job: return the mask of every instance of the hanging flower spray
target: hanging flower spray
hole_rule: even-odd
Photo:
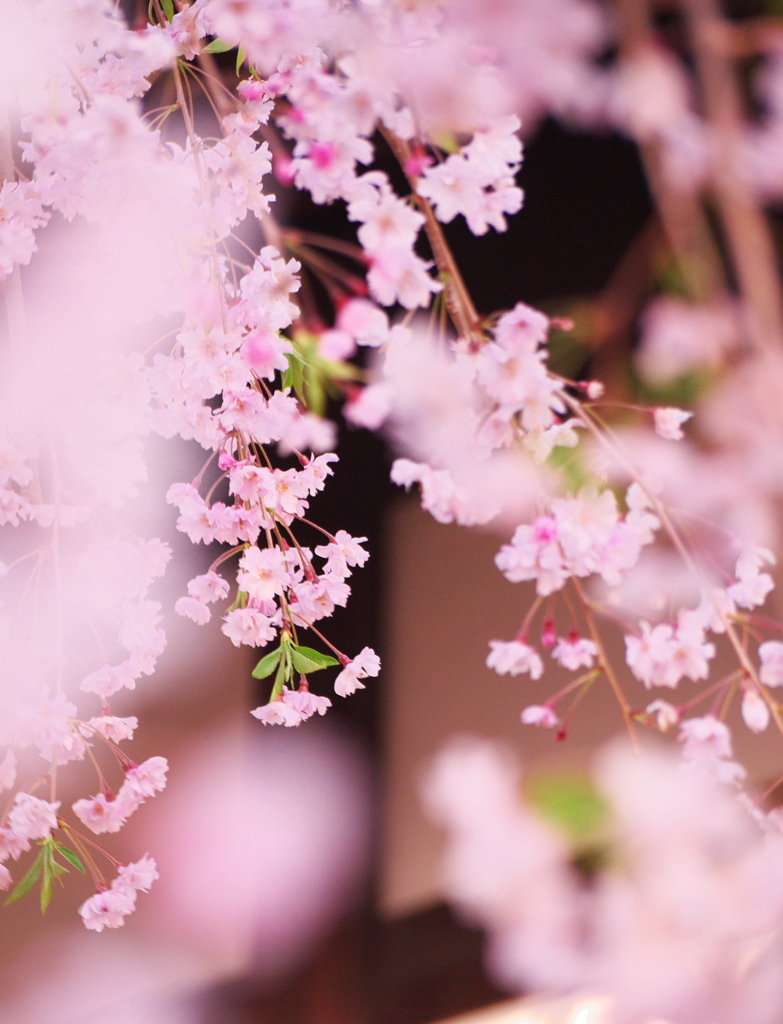
[[[514,638],[491,639],[487,664],[501,674],[543,677],[550,658],[575,678],[521,718],[561,736],[588,690],[608,686],[633,743],[643,729],[677,733],[691,769],[738,788],[745,772],[734,760],[726,713],[736,701],[749,731],[783,730],[777,687],[783,685],[781,626],[761,611],[774,587],[772,510],[783,486],[778,462],[783,302],[765,203],[780,197],[780,115],[776,23],[728,23],[711,0],[682,0],[682,29],[693,71],[662,44],[648,3],[618,0],[614,19],[586,0],[421,3],[152,0],[128,24],[109,0],[4,5],[16,51],[2,72],[0,263],[6,311],[0,425],[0,518],[9,536],[2,561],[4,664],[0,841],[0,882],[14,901],[39,885],[41,908],[72,869],[91,874],[97,891],[79,910],[87,928],[118,927],[158,874],[151,856],[121,866],[93,837],[114,832],[166,783],[167,761],[157,755],[137,765],[126,751],[138,719],[113,715],[110,699],[151,675],[166,643],[156,585],[172,555],[165,542],[139,536],[130,510],[147,477],[145,437],[182,438],[204,449],[203,465],[193,480],[166,482],[179,529],[195,544],[221,544],[222,552],[176,602],[175,611],[200,626],[217,614],[228,642],[259,649],[253,676],[268,687],[268,701],[251,712],[263,725],[297,726],[332,705],[318,673],[337,667],[334,692],[345,698],[380,673],[374,650],[338,651],[323,621],[350,599],[350,577],[370,557],[363,538],[318,526],[317,496],[340,471],[331,412],[340,404],[350,424],[384,430],[400,451],[391,473],[439,522],[514,524],[495,561],[509,581],[533,583],[536,595]],[[656,294],[645,310],[620,308],[611,282],[585,315],[549,316],[520,300],[511,311],[478,313],[442,228],[461,217],[476,236],[502,231],[521,206],[522,141],[544,113],[623,131],[638,144],[655,202]],[[586,367],[572,377],[558,370],[557,339],[588,337],[600,356],[601,324],[638,343],[602,383]],[[316,204],[338,204],[356,239],[334,238],[275,220],[275,198],[286,189],[304,190]],[[745,123],[733,60],[758,50],[764,117]],[[626,595],[657,558],[678,581],[657,608],[640,611]],[[584,967],[545,977],[520,954],[516,977],[544,985],[614,984],[612,971]],[[64,766],[77,759],[94,766],[95,789],[65,808],[57,785]],[[746,796],[750,828],[774,831],[777,822]],[[552,864],[565,864],[562,844],[531,825]],[[732,651],[733,666],[718,679],[710,674],[718,643]],[[623,632],[625,661],[609,656],[606,629]],[[638,687],[664,693],[637,707]],[[382,170],[381,151],[392,155],[397,171]],[[539,941],[529,921],[519,941]],[[676,992],[666,1011],[686,1013]]]

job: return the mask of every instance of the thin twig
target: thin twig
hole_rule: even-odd
[[[691,36],[696,75],[700,88],[703,108],[713,145],[712,180],[716,204],[725,232],[731,259],[742,296],[748,306],[747,331],[754,348],[760,352],[778,349],[783,342],[783,295],[780,284],[780,274],[770,227],[738,165],[743,139],[743,110],[736,74],[727,43],[727,26],[716,0],[681,0]]]
[[[480,344],[483,340],[480,327],[480,319],[456,262],[430,204],[425,198],[416,195],[417,203],[425,219],[424,227],[428,238],[434,259],[443,280],[448,310],[455,327],[462,338]],[[410,160],[411,152],[409,144],[386,129],[381,129],[383,135],[404,172]],[[415,194],[415,179],[410,177],[406,172],[409,182]]]

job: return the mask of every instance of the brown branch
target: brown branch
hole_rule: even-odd
[[[697,197],[688,191],[672,187],[664,172],[662,157],[662,141],[658,138],[652,137],[637,141],[651,192],[667,239],[694,300],[706,301],[726,290],[722,263],[703,209]],[[620,33],[621,60],[630,63],[643,57],[660,45],[656,41],[651,0],[616,0]]]
[[[742,142],[743,110],[735,69],[730,54],[730,41],[726,23],[715,0],[681,0],[690,34],[697,78],[700,88],[703,107],[713,146],[713,188],[717,209],[723,225],[740,292],[748,308],[748,334],[753,347],[761,352],[779,347],[783,341],[783,296],[781,292],[778,262],[769,225],[738,165]]]
[[[726,24],[727,34],[728,51],[736,58],[754,57],[760,53],[779,49],[783,35],[783,19],[779,16],[757,16]]]
[[[434,259],[443,280],[446,306],[453,323],[461,338],[480,344],[483,340],[478,314],[440,225],[435,216],[430,203],[422,197],[416,196],[418,205],[425,219],[424,227]],[[403,170],[409,162],[411,155],[410,145],[382,127],[383,135]],[[405,173],[415,194],[416,179]]]
[[[618,354],[630,350],[637,316],[650,295],[655,260],[659,252],[666,247],[666,239],[658,214],[654,213],[633,239],[616,265],[609,279],[599,294],[592,299],[585,301],[583,308],[588,322],[588,333],[584,340],[591,350],[590,373],[607,385],[607,394],[617,399],[630,391],[630,379],[627,373],[619,371],[618,367],[626,365],[624,360],[618,361]]]
[[[220,117],[224,117],[234,112],[237,106],[233,93],[225,86],[221,72],[213,55],[202,51],[196,58],[197,63],[203,74],[203,83]]]

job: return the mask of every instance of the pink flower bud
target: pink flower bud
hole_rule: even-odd
[[[541,638],[542,645],[546,648],[552,647],[556,641],[556,636],[553,619],[549,618],[543,623]]]

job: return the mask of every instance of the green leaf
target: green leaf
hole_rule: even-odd
[[[364,376],[363,371],[349,363],[341,361],[324,361],[324,371],[327,376],[334,380],[361,380]]]
[[[305,674],[317,671],[332,665],[339,664],[338,660],[331,656],[322,653],[308,647],[292,646],[291,651],[291,659],[294,667],[297,671]]]
[[[456,137],[452,132],[444,131],[435,133],[434,140],[436,146],[445,152],[452,154],[459,152],[460,147]]]
[[[281,648],[282,654],[278,667],[269,701],[270,703],[276,699],[282,694],[282,690],[285,683],[290,681],[292,673],[291,669],[290,646],[286,645],[285,647]]]
[[[235,69],[237,77],[241,76],[240,75],[242,66],[245,62],[247,54],[244,48],[240,46],[238,49],[236,63],[236,69]]]
[[[40,899],[41,914],[45,914],[52,897],[52,883],[53,879],[52,862],[52,851],[51,844],[47,843],[43,849],[42,881]]]
[[[546,460],[545,465],[550,468],[561,473],[562,483],[566,491],[573,494],[577,493],[591,483],[592,479],[584,453],[584,446],[581,442],[573,449],[566,446],[555,446]]]
[[[655,268],[656,282],[661,290],[665,293],[691,302],[694,297],[692,288],[689,282],[689,277],[682,265],[672,258],[659,261]]]
[[[326,397],[320,377],[315,373],[309,373],[306,382],[306,386],[304,390],[305,398],[305,403],[309,411],[318,416],[323,416],[326,410]]]
[[[274,672],[280,659],[282,651],[279,646],[275,651],[271,652],[259,660],[252,673],[252,677],[260,680],[268,677]]]
[[[169,22],[173,20],[175,14],[173,0],[160,0],[161,6]]]
[[[78,870],[82,873],[86,875],[86,870],[77,854],[68,848],[59,844],[55,844],[56,851]]]
[[[297,330],[291,340],[295,351],[305,362],[317,355],[318,349],[318,337],[310,331],[304,330]]]
[[[41,851],[33,864],[26,874],[5,900],[4,905],[5,907],[24,896],[35,884],[40,876],[44,865],[44,850]]]
[[[301,358],[295,354],[289,354],[287,357],[289,365],[289,369],[287,375],[290,374],[290,382],[286,385],[292,387],[297,397],[306,405],[304,393],[304,370]]]
[[[588,777],[568,772],[552,772],[532,778],[528,785],[528,793],[531,801],[539,813],[562,831],[573,844],[580,846],[594,838],[601,830],[607,821],[609,810],[605,799],[596,789]]]
[[[216,39],[201,49],[203,53],[221,53],[229,51],[233,49],[233,45],[226,42],[220,39]]]
[[[638,382],[639,392],[644,401],[653,405],[674,405],[680,407],[688,407],[694,405],[699,399],[712,390],[718,379],[718,374],[703,368],[697,368],[674,378],[666,380]]]

